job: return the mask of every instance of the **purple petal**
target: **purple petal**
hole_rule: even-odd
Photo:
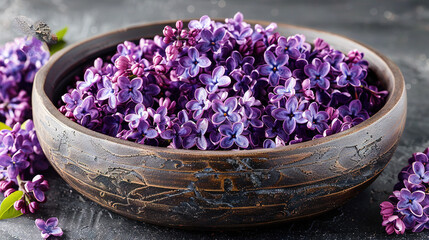
[[[270,66],[272,65],[266,64],[264,65],[263,65],[259,67],[259,71],[261,75],[267,76],[272,72],[272,68],[274,67]]]
[[[203,68],[209,67],[211,65],[211,61],[209,60],[210,59],[204,56],[203,56],[198,59],[199,61],[199,66]]]
[[[305,74],[309,77],[315,77],[318,73],[318,72],[315,66],[311,64],[309,64],[305,66],[304,69]]]
[[[211,75],[205,74],[201,74],[199,77],[200,80],[203,84],[208,85],[212,84],[213,79]]]
[[[143,101],[143,96],[141,92],[137,90],[133,90],[132,93],[133,93],[132,96],[132,101],[136,103],[142,103]]]
[[[145,89],[145,93],[148,95],[154,96],[158,95],[161,91],[161,90],[159,86],[155,84],[149,84]]]
[[[130,83],[131,87],[135,89],[139,89],[142,86],[143,82],[142,78],[138,77],[134,78]]]
[[[328,62],[324,62],[319,68],[320,68],[319,73],[321,77],[323,77],[327,75],[329,73],[330,69],[330,64]]]
[[[49,218],[46,222],[46,226],[53,227],[59,226],[58,225],[58,218],[54,217]]]
[[[225,29],[222,27],[220,28],[219,28],[215,31],[213,35],[214,37],[213,41],[214,40],[216,42],[220,41],[221,40],[222,40],[226,33]]]
[[[222,76],[222,77],[218,79],[218,86],[224,87],[222,86],[228,86],[231,82],[231,81],[230,77],[226,76]]]
[[[162,131],[160,135],[163,139],[167,139],[169,140],[174,138],[175,136],[175,134],[173,130],[169,129],[165,130],[163,133]]]
[[[422,179],[420,178],[421,177],[415,174],[411,174],[408,178],[408,181],[413,184],[416,184],[417,185],[422,183]]]
[[[12,160],[10,156],[6,155],[1,155],[0,158],[0,165],[4,167],[6,167],[12,164]]]
[[[289,118],[289,113],[285,110],[287,109],[282,108],[278,108],[272,111],[272,115],[275,119],[283,121],[284,120]]]
[[[111,90],[106,88],[102,88],[104,89],[100,89],[97,94],[97,99],[100,100],[107,100],[105,99],[109,98],[110,93],[111,95]]]
[[[288,58],[288,55],[284,54],[280,54],[277,58],[276,61],[277,67],[280,67],[286,64],[288,60],[289,56]]]
[[[146,138],[152,139],[158,136],[158,132],[156,130],[152,129],[148,129],[146,132],[145,137],[146,135]]]
[[[188,50],[188,56],[192,59],[190,60],[194,61],[199,58],[199,54],[198,50],[194,47],[190,47]]]
[[[286,78],[286,79],[291,77],[292,75],[291,71],[289,70],[290,69],[284,66],[280,66],[282,67],[278,67],[278,73],[281,77]]]
[[[179,64],[184,67],[187,68],[191,67],[193,64],[193,62],[191,58],[187,56],[182,57],[179,61]]]
[[[241,123],[234,123],[232,129],[232,130],[235,134],[236,135],[241,135],[242,131],[243,133],[244,128],[244,124],[240,122]]]
[[[119,87],[122,89],[128,88],[130,86],[130,82],[128,78],[124,76],[122,76],[118,78],[117,82]]]
[[[234,112],[237,107],[237,98],[233,97],[228,97],[230,98],[226,99],[224,104],[225,106],[228,110],[228,112]]]
[[[231,147],[234,143],[234,139],[230,137],[225,137],[221,139],[220,144],[221,148],[222,148],[226,149]]]
[[[425,166],[420,162],[415,162],[412,164],[412,168],[417,175],[419,176],[423,176],[425,172]]]
[[[223,135],[225,136],[229,136],[233,134],[233,132],[230,125],[221,125],[219,128],[219,132]]]
[[[223,75],[224,77],[225,72],[225,68],[223,66],[219,66],[215,68],[212,73],[213,78],[218,79],[220,79]]]
[[[53,236],[57,236],[58,237],[63,235],[63,232],[61,228],[60,227],[56,227],[52,229],[50,234]]]
[[[295,119],[291,118],[287,119],[286,119],[283,124],[283,129],[284,129],[286,133],[290,135],[295,129],[296,127],[296,123]]]
[[[215,124],[220,124],[225,121],[226,117],[223,113],[218,113],[218,112],[214,114],[213,114],[212,118],[212,122]]]
[[[200,67],[197,65],[190,67],[189,70],[189,74],[192,78],[193,77],[197,76],[200,70]]]
[[[190,135],[190,136],[183,139],[183,143],[182,143],[184,148],[186,149],[193,148],[191,147],[195,146],[196,140],[195,135]]]
[[[210,42],[211,41],[213,36],[211,32],[212,31],[206,30],[208,29],[203,29],[201,33],[201,38],[207,42]]]
[[[199,102],[195,100],[192,100],[187,103],[186,104],[186,108],[190,110],[195,111],[201,109],[200,103]]]
[[[398,202],[397,207],[399,210],[406,209],[408,209],[409,203],[408,205],[408,200],[402,200]]]
[[[203,135],[201,138],[197,138],[196,140],[196,144],[199,149],[202,150],[206,150],[207,148],[207,141],[205,137]]]
[[[17,174],[18,176],[18,170],[16,166],[12,164],[13,165],[8,166],[7,168],[7,172],[9,176],[9,178],[13,179],[16,178]]]
[[[45,221],[44,221],[41,219],[36,219],[35,222],[35,224],[39,229],[40,230],[42,231],[46,229],[46,225]]]
[[[423,215],[423,210],[422,206],[418,203],[414,202],[415,203],[411,204],[410,209],[411,212],[418,217],[424,216]]]
[[[263,144],[263,147],[266,148],[275,148],[276,146],[275,142],[274,141],[270,139],[266,139]]]
[[[417,190],[419,191],[414,191],[412,194],[412,198],[417,202],[422,202],[425,198],[425,193],[423,191]]]
[[[197,101],[202,101],[206,99],[207,99],[207,91],[203,88],[199,88],[195,90],[195,99],[199,100]]]
[[[118,97],[117,97],[119,102],[122,103],[126,102],[131,98],[131,94],[127,91],[129,90],[124,90],[126,89],[122,90],[121,90],[118,95]]]
[[[181,130],[178,131],[178,135],[182,137],[188,136],[191,132],[193,130],[190,128],[185,126],[179,129]]]
[[[269,77],[269,81],[271,86],[277,86],[279,84],[279,80],[280,76],[276,73],[272,72],[273,73],[270,73]]]
[[[241,119],[240,115],[237,113],[234,112],[228,115],[228,120],[233,123],[240,121]]]
[[[269,51],[265,51],[264,55],[264,59],[267,64],[271,65],[271,67],[275,65],[276,65],[276,59],[273,53]]]
[[[408,189],[403,189],[405,188],[401,189],[400,194],[400,198],[403,199],[407,199],[405,200],[411,199],[412,194],[411,193]]]
[[[45,200],[45,196],[44,192],[38,189],[34,189],[33,193],[35,198],[36,198],[37,201],[42,202]]]
[[[237,136],[235,140],[235,142],[237,145],[238,146],[242,148],[247,148],[249,146],[249,142],[247,138],[245,136],[239,135],[241,136]]]

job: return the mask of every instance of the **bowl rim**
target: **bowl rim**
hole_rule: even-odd
[[[92,137],[104,139],[112,142],[132,148],[137,148],[143,152],[150,152],[157,153],[161,152],[176,155],[184,155],[191,158],[200,157],[212,158],[231,157],[248,157],[256,155],[260,156],[288,151],[296,150],[321,145],[327,142],[339,139],[363,130],[390,113],[398,104],[405,93],[405,84],[403,76],[398,66],[385,56],[372,48],[360,42],[338,34],[306,27],[281,23],[276,23],[279,27],[291,29],[298,29],[320,33],[334,37],[343,39],[366,48],[385,63],[393,76],[392,84],[392,89],[384,106],[372,116],[363,122],[347,130],[328,136],[299,143],[273,148],[261,148],[245,150],[201,150],[179,149],[146,145],[106,135],[87,128],[69,119],[58,110],[49,98],[44,90],[47,78],[49,72],[58,60],[78,46],[96,41],[99,39],[131,30],[146,27],[154,26],[174,25],[176,20],[160,21],[149,23],[137,24],[107,32],[72,44],[54,54],[49,60],[37,73],[35,77],[33,90],[39,95],[46,110],[50,114],[61,123],[74,130]],[[271,22],[259,20],[245,20],[251,24],[269,25]],[[184,25],[192,19],[183,20]],[[223,21],[223,19],[211,19],[217,21]]]

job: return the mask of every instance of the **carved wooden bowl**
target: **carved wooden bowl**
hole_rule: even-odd
[[[147,146],[107,136],[85,128],[69,120],[57,110],[56,103],[75,74],[82,74],[83,67],[98,57],[112,53],[120,42],[161,34],[164,24],[174,25],[173,21],[127,28],[102,35],[73,45],[54,55],[48,63],[37,73],[32,96],[34,121],[42,148],[54,168],[74,189],[102,206],[127,217],[151,223],[168,226],[202,228],[244,227],[298,219],[326,212],[343,204],[370,184],[381,172],[389,161],[396,148],[404,127],[406,116],[406,96],[403,77],[398,67],[385,57],[367,46],[338,35],[290,25],[279,24],[278,31],[286,36],[299,33],[306,34],[308,42],[317,37],[323,38],[333,47],[344,52],[354,49],[362,50],[370,64],[370,68],[383,83],[390,93],[385,106],[371,118],[348,130],[328,137],[279,148],[233,151],[215,151],[181,150]],[[266,22],[252,22],[266,25]]]

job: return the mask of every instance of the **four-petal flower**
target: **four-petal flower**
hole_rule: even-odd
[[[264,52],[264,57],[266,64],[259,67],[260,74],[263,75],[268,76],[270,85],[273,86],[277,86],[279,83],[280,78],[288,79],[292,76],[291,71],[285,66],[283,66],[287,63],[288,59],[288,55],[284,54],[281,54],[276,57],[275,56],[272,52],[268,51]]]
[[[243,123],[239,122],[235,123],[231,126],[230,124],[221,125],[219,128],[220,133],[224,136],[221,140],[220,142],[220,146],[225,149],[229,148],[235,143],[238,147],[242,148],[246,148],[249,146],[249,142],[247,138],[245,136],[241,135],[243,133],[244,127]]]

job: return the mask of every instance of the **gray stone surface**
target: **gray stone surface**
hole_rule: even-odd
[[[48,201],[37,214],[23,216],[18,218],[0,221],[0,239],[39,239],[40,233],[33,223],[36,218],[58,217],[65,234],[63,239],[356,239],[360,238],[379,239],[387,238],[381,223],[378,204],[388,197],[396,181],[397,172],[405,165],[413,152],[422,151],[429,146],[429,105],[428,97],[429,81],[429,1],[370,1],[319,1],[315,0],[294,2],[286,1],[213,0],[209,1],[187,0],[172,0],[168,1],[152,0],[141,1],[131,0],[118,1],[84,0],[75,1],[67,0],[0,0],[0,45],[20,35],[11,28],[12,18],[17,15],[25,15],[36,20],[41,19],[45,20],[57,30],[65,26],[70,27],[66,38],[71,43],[79,41],[91,36],[133,24],[181,18],[197,18],[204,14],[219,18],[232,17],[236,11],[242,11],[246,19],[258,19],[307,26],[341,34],[357,40],[375,48],[398,64],[404,75],[408,92],[408,113],[406,127],[399,146],[392,160],[380,177],[367,189],[341,208],[311,220],[279,225],[267,228],[256,228],[231,232],[206,232],[186,231],[155,226],[130,220],[104,209],[77,193],[52,171],[48,175],[51,185],[51,189],[48,194]],[[395,239],[428,239],[429,230],[418,234],[408,233]]]

